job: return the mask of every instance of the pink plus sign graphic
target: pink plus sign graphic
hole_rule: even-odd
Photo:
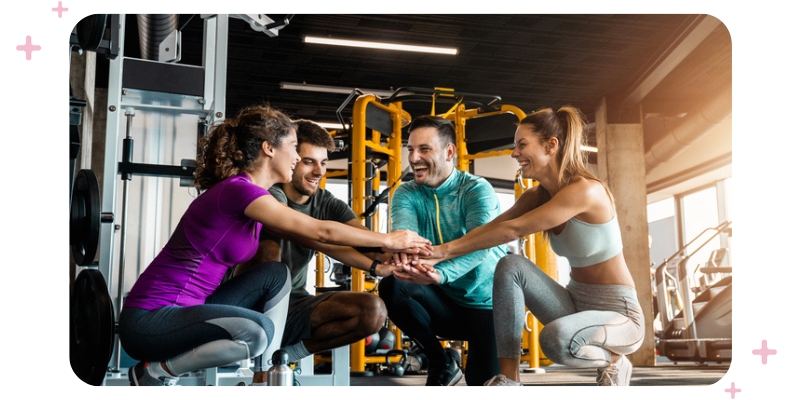
[[[32,45],[31,38],[32,37],[28,36],[26,38],[26,44],[17,46],[16,49],[19,51],[25,51],[26,53],[26,58],[27,60],[31,60],[31,55],[33,51],[39,51],[41,50],[41,46],[36,45]]]
[[[755,355],[760,355],[762,358],[762,364],[767,364],[767,358],[769,355],[773,355],[777,354],[777,351],[773,349],[769,349],[767,346],[767,341],[763,339],[762,343],[762,347],[759,349],[754,350],[751,352]]]
[[[725,389],[725,392],[729,392],[731,395],[731,399],[735,399],[736,392],[737,393],[738,393],[742,391],[741,389],[738,389],[735,387],[735,383],[731,383],[731,388],[729,389]]]
[[[53,8],[52,11],[54,11],[58,12],[59,16],[59,18],[61,18],[64,11],[68,11],[70,9],[62,7],[62,2],[60,1],[58,2],[58,6],[57,8]]]

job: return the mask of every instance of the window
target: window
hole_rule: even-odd
[[[688,246],[685,253],[687,255],[695,251],[717,232],[712,230],[702,233],[708,228],[719,226],[720,220],[717,195],[717,186],[713,186],[680,197],[680,203],[682,215],[682,244],[688,243],[703,233],[695,242]],[[720,248],[720,239],[717,237],[697,252],[687,264],[688,272],[692,273],[698,264],[702,265],[707,261],[710,254],[713,250]]]

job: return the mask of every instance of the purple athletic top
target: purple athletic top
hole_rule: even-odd
[[[258,239],[262,224],[245,216],[244,210],[256,198],[270,194],[267,190],[252,183],[247,175],[243,172],[238,175],[219,182],[196,198],[190,205],[164,248],[139,277],[124,303],[124,307],[134,307],[153,310],[166,306],[190,306],[203,304],[206,298],[214,292],[228,269],[253,257],[258,247]]]

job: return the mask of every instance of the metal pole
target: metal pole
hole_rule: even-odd
[[[117,306],[116,319],[118,322],[124,298],[124,293],[126,245],[126,229],[128,213],[128,188],[132,174],[123,172],[122,177],[123,182],[122,215],[120,229],[121,234],[120,239],[120,263],[118,275]],[[123,147],[123,160],[126,162],[131,162],[132,154],[132,142],[131,133],[132,119],[135,113],[132,109],[126,109],[125,114],[127,118],[126,135]],[[120,353],[121,347],[118,333],[115,340],[114,359],[114,371],[119,371],[121,358]]]

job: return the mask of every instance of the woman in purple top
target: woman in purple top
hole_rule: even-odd
[[[283,114],[268,107],[254,106],[242,110],[235,120],[227,120],[213,127],[201,141],[194,183],[202,192],[190,205],[164,248],[137,280],[126,299],[120,316],[119,329],[121,344],[130,356],[142,361],[129,370],[130,385],[174,385],[181,374],[256,357],[253,384],[265,384],[267,366],[270,356],[280,345],[287,312],[291,283],[289,269],[279,261],[265,263],[220,284],[228,268],[250,259],[257,249],[262,226],[322,242],[354,246],[381,247],[388,251],[429,249],[429,242],[410,230],[382,234],[330,221],[320,221],[290,209],[273,198],[267,189],[277,182],[290,182],[297,161],[295,125]]]

